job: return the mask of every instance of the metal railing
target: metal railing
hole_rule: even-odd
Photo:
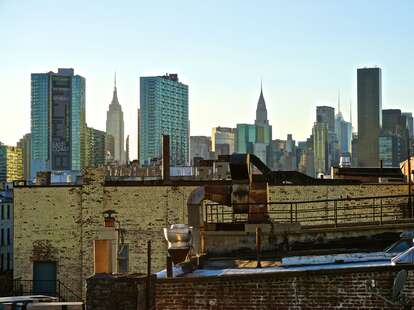
[[[71,302],[75,302],[82,301],[82,298],[76,293],[60,281],[58,280],[27,280],[15,279],[13,282],[13,294],[16,296],[39,295],[45,295],[49,296],[56,297],[61,301]]]
[[[204,205],[204,221],[206,224],[243,223],[248,223],[250,218],[254,218],[257,215],[263,215],[263,211],[257,211],[259,206],[266,207],[267,211],[264,213],[269,222],[278,223],[298,223],[305,227],[326,226],[349,226],[361,224],[376,224],[393,223],[414,222],[414,202],[413,195],[396,195],[392,196],[380,196],[316,200],[304,201],[294,201],[247,204],[233,204],[232,206],[210,203]],[[234,210],[247,210],[244,212],[238,212]]]

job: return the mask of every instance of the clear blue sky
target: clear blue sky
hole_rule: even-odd
[[[338,88],[341,89],[342,112],[349,120],[349,102],[353,103],[353,119],[356,124],[356,69],[361,66],[379,65],[383,70],[383,108],[399,108],[413,113],[414,49],[414,1],[332,1],[328,0],[288,1],[113,1],[86,1],[0,0],[0,141],[12,145],[24,134],[30,131],[30,72],[56,71],[58,67],[72,67],[87,80],[87,124],[104,131],[107,108],[112,96],[113,72],[117,71],[119,99],[124,111],[126,133],[131,135],[131,149],[133,158],[136,154],[136,110],[139,104],[139,76],[178,72],[181,81],[190,86],[190,118],[192,135],[209,135],[212,127],[219,125],[226,126],[253,122],[262,77],[264,94],[274,137],[285,138],[287,133],[293,133],[295,140],[303,140],[309,136],[315,116],[315,106],[322,104],[336,106]]]

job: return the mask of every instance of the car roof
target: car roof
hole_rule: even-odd
[[[59,300],[55,297],[43,295],[30,295],[28,296],[16,296],[4,297],[0,297],[0,303],[22,302],[29,301],[36,301],[40,300],[45,301],[55,301]]]

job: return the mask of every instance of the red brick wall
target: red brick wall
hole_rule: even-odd
[[[390,298],[395,275],[402,268],[398,267],[371,267],[373,268],[348,269],[324,271],[308,271],[262,274],[239,275],[216,277],[173,279],[158,279],[156,287],[156,304],[158,310],[165,309],[313,309],[402,309],[401,307],[388,305],[379,298],[371,294],[366,287],[366,281],[375,278],[377,287],[381,289],[382,295]],[[407,267],[409,274],[404,292],[409,299],[414,299],[414,268]]]

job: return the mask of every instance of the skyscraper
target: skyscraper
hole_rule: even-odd
[[[11,182],[23,179],[23,163],[22,150],[17,147],[2,145],[0,147],[0,182]]]
[[[22,150],[23,168],[23,176],[24,180],[30,180],[30,172],[31,152],[31,134],[30,133],[26,134],[25,134],[23,138],[21,138],[17,144],[17,147],[21,149]]]
[[[253,154],[260,158],[265,163],[271,167],[272,161],[270,154],[272,137],[272,127],[267,118],[267,110],[262,88],[262,85],[261,88],[259,98],[257,103],[255,124],[237,124],[236,135],[236,149],[238,153],[248,153]]]
[[[255,124],[264,124],[269,125],[269,122],[267,118],[267,110],[264,97],[263,95],[262,86],[261,84],[261,90],[256,110],[256,117]]]
[[[125,148],[125,162],[128,166],[130,160],[129,155],[129,136],[128,134],[126,140],[125,145],[126,143]]]
[[[322,122],[327,124],[328,126],[328,131],[333,132],[335,132],[335,110],[333,107],[325,106],[317,106],[316,111],[316,122],[322,123]]]
[[[339,98],[338,101],[338,112],[335,119],[335,131],[337,138],[338,142],[339,156],[349,156],[351,152],[352,130],[352,126],[351,122],[349,122],[345,121],[341,112],[340,109]]]
[[[140,160],[141,164],[149,163],[153,158],[161,158],[161,143],[162,135],[166,134],[170,136],[170,160],[172,165],[185,165],[188,163],[189,149],[189,130],[188,99],[188,86],[179,81],[177,74],[169,74],[162,76],[140,77]]]
[[[194,165],[194,158],[196,157],[205,159],[209,159],[210,158],[211,146],[211,138],[206,136],[191,136],[190,139],[190,160],[192,165]]]
[[[85,79],[78,75],[74,75],[74,69],[65,69],[59,68],[57,73],[52,72],[44,73],[35,73],[31,75],[31,127],[32,143],[31,178],[35,177],[37,171],[48,170],[56,170],[61,171],[70,170],[79,171],[84,167],[85,121]]]
[[[124,123],[122,107],[119,103],[117,95],[116,76],[115,74],[114,84],[113,97],[111,103],[107,112],[106,127],[106,133],[114,137],[114,154],[111,154],[114,160],[121,164],[125,163],[124,137]]]
[[[407,149],[409,141],[409,130],[407,126],[407,119],[403,115],[399,109],[383,109],[382,112],[382,127],[379,144],[380,154],[380,158],[384,163],[385,158],[391,158],[392,166],[395,167],[399,167],[399,163],[407,159]],[[390,144],[393,147],[389,147]]]
[[[138,107],[137,114],[137,160],[139,164],[140,162],[140,110]]]
[[[317,178],[321,173],[325,175],[329,173],[329,168],[330,168],[329,164],[328,155],[328,124],[324,122],[315,122],[312,133],[313,137],[314,162],[314,174]]]
[[[97,167],[101,165],[105,164],[105,156],[106,136],[106,132],[98,130],[93,128],[87,127],[86,131],[85,156],[85,167]]]
[[[211,142],[211,149],[216,155],[231,155],[235,150],[235,129],[226,127],[215,127],[212,129]]]
[[[403,120],[405,121],[406,126],[408,130],[409,136],[411,138],[413,138],[414,134],[414,130],[413,128],[414,126],[413,117],[412,113],[408,112],[403,112],[405,113],[402,113]]]
[[[323,123],[327,124],[328,132],[328,155],[327,159],[328,161],[327,165],[329,167],[333,165],[337,165],[339,161],[338,146],[338,138],[336,133],[335,122],[335,110],[333,107],[325,106],[318,106],[316,109],[316,122]],[[339,101],[339,95],[338,97],[338,103]]]
[[[382,120],[381,112],[382,106],[382,93],[381,70],[380,68],[362,68],[357,70],[357,87],[358,109],[358,145],[359,143],[357,158],[358,156],[358,167],[375,167],[379,166],[379,137]]]

